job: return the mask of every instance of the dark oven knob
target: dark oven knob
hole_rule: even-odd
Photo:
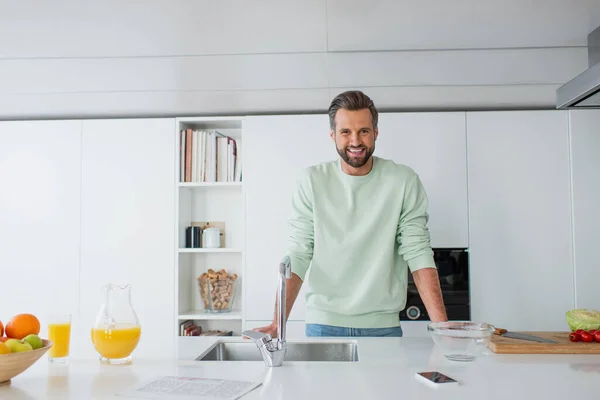
[[[415,320],[419,318],[421,314],[421,313],[420,309],[416,306],[411,306],[407,308],[406,313],[407,317],[411,320]]]

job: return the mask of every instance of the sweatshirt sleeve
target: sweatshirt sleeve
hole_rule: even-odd
[[[312,193],[308,176],[306,170],[297,181],[295,190],[292,199],[291,216],[288,222],[289,231],[286,255],[290,257],[291,265],[291,271],[297,275],[303,280],[309,267],[313,257],[314,239],[314,226],[312,197]]]
[[[433,256],[433,252],[430,242],[430,234],[427,225],[429,217],[427,210],[428,206],[428,198],[419,176],[415,174],[405,189],[402,208],[397,230],[397,240],[399,244],[399,254],[404,258],[408,265],[412,273],[423,268],[436,268]]]

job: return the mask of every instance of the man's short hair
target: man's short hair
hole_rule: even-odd
[[[331,130],[335,131],[335,116],[338,110],[342,108],[351,111],[355,111],[363,109],[367,109],[371,112],[373,124],[373,128],[377,130],[378,120],[378,112],[372,100],[367,95],[360,91],[354,90],[356,91],[346,91],[336,96],[332,101],[329,108],[329,112],[330,126]]]

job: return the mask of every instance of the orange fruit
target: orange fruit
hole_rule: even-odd
[[[30,334],[39,334],[40,328],[40,323],[38,319],[34,315],[30,314],[18,314],[11,319],[6,325],[5,332],[7,337],[12,338],[18,339],[22,339]]]
[[[4,335],[4,327],[1,321],[0,322],[0,337]]]
[[[3,336],[4,337],[0,337],[0,342],[3,343],[10,339],[9,337]]]

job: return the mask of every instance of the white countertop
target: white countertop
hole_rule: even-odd
[[[353,338],[358,343],[359,361],[335,363],[323,362],[285,362],[282,367],[268,368],[261,362],[198,362],[193,359],[219,338],[179,338],[179,360],[143,360],[136,357],[131,365],[121,366],[101,365],[98,360],[72,360],[65,366],[49,364],[45,356],[28,370],[14,378],[10,386],[0,387],[0,399],[126,399],[114,396],[117,392],[138,386],[160,376],[175,375],[221,379],[258,380],[263,384],[241,398],[244,400],[261,399],[442,399],[484,398],[488,400],[497,399],[543,399],[592,398],[600,393],[600,355],[489,355],[469,364],[447,361],[429,338]],[[437,370],[461,381],[460,387],[434,390],[415,380],[414,376],[417,371]],[[310,338],[301,341],[323,341],[336,339]]]

